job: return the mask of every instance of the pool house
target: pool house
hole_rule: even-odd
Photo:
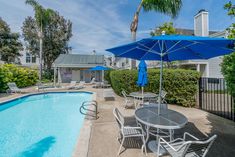
[[[104,55],[93,55],[73,54],[62,54],[54,61],[53,65],[54,69],[54,83],[67,83],[73,81],[78,81],[76,82],[83,81],[88,82],[92,81],[90,80],[95,77],[96,81],[101,81],[102,79],[102,72],[100,71],[94,71],[88,70],[91,68],[97,66],[103,66],[104,64]]]

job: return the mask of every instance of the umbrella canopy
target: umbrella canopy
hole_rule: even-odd
[[[103,71],[107,70],[111,70],[109,68],[102,66],[96,66],[91,68],[88,70],[95,71],[100,71],[105,70]]]
[[[113,48],[106,50],[118,57],[123,57],[135,59],[140,60],[160,60],[161,62],[160,80],[159,91],[159,103],[161,103],[162,78],[163,61],[168,61],[196,59],[207,59],[219,56],[228,54],[234,51],[232,48],[234,45],[234,40],[231,40],[223,38],[219,38],[199,37],[195,36],[173,35],[163,35],[159,36],[155,36],[150,38],[143,39],[139,41],[129,44]]]
[[[113,48],[106,50],[118,57],[123,57],[135,59],[140,60],[154,60],[173,61],[177,60],[200,59],[208,59],[214,57],[228,54],[234,51],[230,49],[234,46],[234,40],[229,40],[224,38],[220,38],[200,37],[194,36],[172,35],[163,35],[159,36],[155,36],[151,38],[142,39],[142,40],[125,45]]]
[[[138,71],[138,81],[137,82],[138,86],[143,87],[148,83],[147,72],[147,66],[144,60],[141,60],[140,64],[139,62]]]

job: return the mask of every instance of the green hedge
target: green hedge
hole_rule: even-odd
[[[168,92],[166,99],[168,103],[179,104],[177,105],[188,106],[194,106],[196,102],[195,97],[198,87],[197,83],[200,76],[198,72],[197,71],[180,69],[164,69],[163,72],[163,86],[164,90]],[[122,88],[123,89],[129,93],[135,91],[139,91],[140,89],[141,88],[136,85],[137,80],[137,76],[138,74],[137,70],[117,70],[115,71],[111,71],[110,76],[111,83],[114,90],[118,95],[121,95]],[[159,69],[148,69],[148,78],[149,82],[148,84],[144,89],[145,91],[149,91],[154,93],[158,93],[159,89],[159,79],[160,73]]]
[[[10,82],[15,82],[18,87],[25,87],[33,85],[37,84],[36,83],[38,78],[38,74],[37,71],[29,68],[25,68],[17,66],[13,64],[4,64],[0,65],[0,92],[3,92],[7,90],[5,89],[8,89],[7,83]]]

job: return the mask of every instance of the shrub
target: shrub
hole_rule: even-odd
[[[168,103],[172,103],[188,107],[189,106],[194,106],[196,102],[195,97],[198,87],[198,81],[200,74],[196,71],[191,70],[175,69],[164,69],[163,72],[163,86],[164,90],[168,92],[166,99]],[[115,71],[111,71],[110,76],[112,86],[115,92],[120,96],[123,89],[129,93],[131,92],[140,90],[140,87],[136,86],[138,72],[136,71],[138,70],[119,70]],[[148,81],[149,79],[148,85],[143,89],[146,91],[157,93],[159,92],[159,81],[160,73],[159,69],[148,69]]]
[[[221,64],[221,71],[225,79],[227,86],[228,90],[233,97],[235,98],[235,76],[234,78],[235,74],[235,52],[229,55],[224,56],[223,58],[223,62]]]
[[[109,83],[111,83],[110,76],[111,71],[113,71],[113,69],[109,69],[111,70],[106,70],[104,73],[104,79]]]
[[[4,65],[0,65],[0,92],[3,92],[8,88],[7,83],[10,82],[15,82],[18,87],[25,87],[33,85],[35,85],[37,81],[38,77],[38,75],[36,71],[34,70],[33,69],[20,67],[12,64],[2,64]]]

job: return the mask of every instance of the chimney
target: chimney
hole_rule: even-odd
[[[197,36],[209,36],[209,22],[208,17],[209,19],[208,14],[209,14],[208,11],[204,10],[206,9],[201,9],[194,17],[194,35]]]

